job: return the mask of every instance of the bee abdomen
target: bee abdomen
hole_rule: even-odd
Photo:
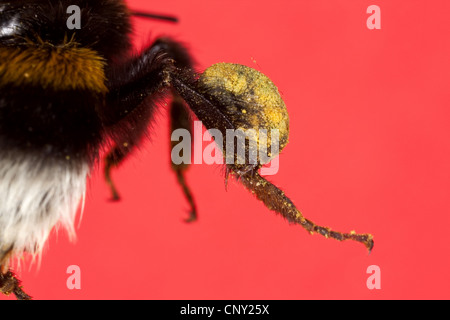
[[[74,222],[79,204],[85,192],[86,178],[89,171],[89,165],[84,161],[77,161],[67,162],[51,160],[34,153],[25,153],[20,151],[4,150],[0,155],[0,220],[0,244],[1,248],[0,265],[4,264],[9,255],[15,256],[25,251],[35,254],[41,250],[50,232],[56,224],[60,223],[64,228],[68,230],[70,235],[74,236]]]

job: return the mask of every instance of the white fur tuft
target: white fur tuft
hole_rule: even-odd
[[[11,248],[13,255],[21,254],[25,251],[33,254],[40,253],[52,229],[58,224],[67,229],[70,236],[75,237],[74,221],[79,204],[85,193],[86,179],[89,172],[89,165],[78,160],[64,162],[50,161],[23,154],[7,153],[0,154],[0,263],[6,251]]]

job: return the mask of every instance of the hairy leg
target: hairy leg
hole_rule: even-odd
[[[257,198],[263,202],[269,209],[279,213],[290,222],[298,224],[307,230],[311,234],[316,233],[328,238],[332,238],[340,241],[347,240],[351,240],[359,242],[365,245],[369,252],[372,250],[374,244],[372,235],[368,234],[358,234],[354,232],[344,233],[332,230],[330,228],[320,226],[305,218],[299,210],[295,206],[291,200],[277,187],[262,177],[257,172],[253,172],[238,176],[245,187],[255,194]]]
[[[167,39],[156,43],[135,60],[130,62],[129,67],[131,72],[127,73],[129,79],[116,79],[116,89],[112,87],[110,99],[114,107],[110,108],[105,118],[113,123],[127,118],[127,114],[132,114],[139,109],[139,100],[160,93],[164,89],[171,89],[181,96],[202,123],[209,129],[214,128],[220,130],[225,137],[227,129],[234,130],[243,125],[258,126],[258,116],[253,119],[248,117],[247,109],[252,111],[268,107],[264,103],[272,101],[274,97],[270,96],[264,97],[255,103],[246,102],[259,97],[250,92],[245,92],[236,100],[236,87],[222,88],[222,75],[203,79],[191,69],[186,67],[187,63],[177,63],[177,54],[184,51],[177,51],[181,46]],[[254,170],[243,170],[237,166],[228,166],[227,170],[235,173],[240,179],[244,186],[257,196],[268,208],[282,215],[291,222],[298,223],[311,233],[317,233],[327,238],[333,238],[337,240],[351,240],[363,243],[370,252],[373,246],[373,240],[370,234],[343,233],[319,226],[304,217],[291,201],[281,190],[263,178]],[[242,83],[251,83],[260,77],[253,72],[248,74],[240,73],[236,75],[245,81],[235,82],[238,86]],[[262,87],[263,91],[273,87],[264,80],[257,80],[256,87]],[[222,68],[225,73],[233,71],[233,66],[225,64]],[[188,55],[180,54],[178,59],[184,59]],[[246,109],[246,112],[236,112],[232,110]],[[273,113],[274,117],[269,119],[277,119],[279,114]],[[185,191],[188,201],[190,193]],[[184,179],[179,181],[183,185]]]
[[[168,70],[171,66],[175,68],[190,69],[192,64],[191,59],[186,50],[179,44],[166,38],[160,38],[139,56],[110,72],[110,92],[108,96],[108,109],[103,116],[104,121],[111,127],[110,131],[113,137],[115,144],[104,159],[104,173],[105,179],[111,190],[112,200],[119,200],[120,198],[117,188],[112,179],[111,174],[112,169],[120,165],[128,156],[145,134],[156,105],[150,100],[159,98],[162,92],[168,85]],[[191,125],[189,116],[183,105],[183,101],[174,91],[170,113],[172,130],[183,128],[191,131]],[[187,165],[173,165],[172,167],[185,196],[191,207],[188,221],[193,221],[197,219],[196,208],[192,194],[186,182],[185,175]]]
[[[171,104],[170,116],[171,120],[171,132],[177,129],[184,129],[191,133],[192,133],[192,123],[189,117],[188,111],[185,108],[183,100],[179,96],[175,95]],[[188,186],[186,181],[185,174],[188,168],[189,168],[189,164],[184,163],[176,164],[172,161],[172,170],[176,173],[177,180],[180,185],[182,189],[186,199],[189,203],[190,207],[189,217],[184,221],[191,222],[197,220],[197,211],[195,202],[189,187]],[[172,140],[171,145],[171,150],[176,143],[176,142]]]

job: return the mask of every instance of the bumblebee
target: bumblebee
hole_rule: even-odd
[[[201,74],[194,70],[191,57],[183,46],[170,38],[159,38],[137,55],[131,54],[131,15],[143,15],[130,11],[123,0],[0,0],[0,275],[0,291],[5,294],[14,293],[19,300],[31,298],[22,289],[19,281],[9,268],[9,260],[26,252],[33,254],[39,253],[55,225],[60,224],[74,234],[74,218],[86,192],[86,179],[97,163],[104,162],[104,174],[114,200],[120,199],[119,193],[111,178],[111,173],[139,144],[145,136],[155,111],[164,99],[170,99],[170,113],[172,128],[192,129],[189,108],[207,129],[217,128],[224,136],[227,129],[252,128],[280,129],[281,149],[288,142],[289,120],[286,108],[276,88],[268,78],[253,69],[235,64],[222,63],[214,65]],[[349,239],[363,243],[370,250],[374,247],[371,234],[343,233],[319,226],[304,217],[286,194],[259,174],[262,162],[251,164],[226,163],[226,178],[231,174],[269,208],[285,217],[289,222],[299,224],[308,231],[341,241]],[[194,199],[184,179],[186,164],[171,165],[192,209],[188,221],[196,220],[196,209]],[[80,28],[68,28],[68,6],[79,8]],[[104,150],[107,154],[103,160],[99,158]]]

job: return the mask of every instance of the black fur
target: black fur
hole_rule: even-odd
[[[14,33],[0,34],[0,45],[8,45],[12,46],[27,45],[23,39],[29,39],[33,41],[38,37],[55,45],[59,45],[67,38],[74,36],[77,43],[84,47],[92,48],[108,60],[118,58],[127,53],[131,46],[129,35],[131,28],[128,10],[123,1],[119,0],[29,0],[11,0],[7,1],[0,1],[0,6],[2,10],[0,14],[0,30],[14,26]],[[81,10],[81,29],[68,30],[66,23],[69,16],[66,9],[71,5],[78,5]]]
[[[8,148],[14,147],[23,148],[28,152],[34,151],[46,157],[67,158],[87,158],[95,160],[102,145],[112,138],[116,145],[114,154],[121,152],[126,155],[142,138],[152,117],[157,101],[166,93],[170,83],[169,74],[175,74],[175,68],[183,68],[191,73],[191,59],[185,49],[179,44],[168,39],[160,39],[137,56],[130,55],[130,16],[128,10],[122,1],[114,0],[67,0],[62,1],[40,0],[32,1],[16,0],[14,1],[0,1],[0,47],[28,48],[39,45],[44,42],[54,46],[59,46],[72,37],[79,46],[94,50],[106,61],[105,71],[108,90],[107,96],[84,90],[68,90],[62,91],[37,87],[15,87],[14,84],[0,87],[0,146]],[[81,10],[81,30],[69,30],[65,24],[69,15],[66,11],[69,5],[78,5]]]
[[[87,91],[56,91],[49,89],[44,91],[38,88],[31,87],[23,87],[19,88],[11,86],[0,88],[0,148],[4,150],[17,149],[26,152],[38,153],[41,157],[73,160],[82,158],[92,161],[99,149],[102,139],[102,124],[93,106],[100,105],[102,100],[96,95]]]
[[[63,159],[87,158],[91,160],[95,158],[104,137],[104,128],[98,112],[106,109],[104,105],[105,97],[97,93],[84,90],[69,90],[61,91],[50,88],[45,89],[38,87],[17,87],[12,84],[0,88],[0,148],[20,148],[27,152],[36,152],[42,156]],[[28,48],[43,42],[56,46],[73,37],[80,47],[90,48],[106,60],[106,73],[111,66],[125,58],[130,48],[129,34],[131,30],[128,11],[122,1],[108,0],[84,0],[52,1],[46,0],[30,1],[16,0],[14,1],[0,1],[0,47]],[[69,30],[65,24],[69,15],[66,11],[69,5],[78,5],[81,10],[81,30]]]

